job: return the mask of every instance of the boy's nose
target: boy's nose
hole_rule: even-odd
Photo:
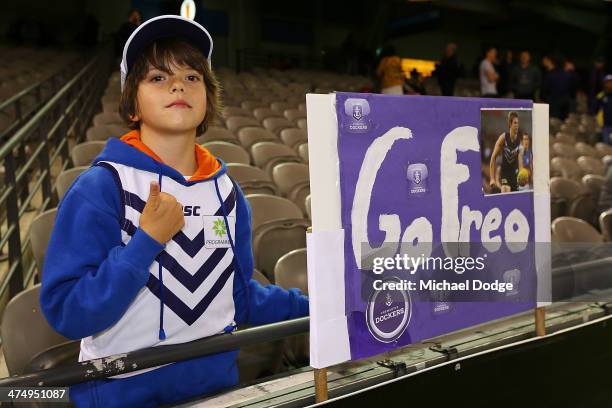
[[[173,93],[179,91],[183,92],[184,91],[184,87],[181,81],[175,81],[172,83],[171,92]]]

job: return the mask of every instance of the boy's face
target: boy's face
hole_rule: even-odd
[[[174,133],[193,131],[201,124],[204,119],[206,111],[206,89],[202,74],[187,66],[179,66],[172,64],[170,73],[151,67],[145,77],[138,85],[137,99],[140,124],[159,132]]]

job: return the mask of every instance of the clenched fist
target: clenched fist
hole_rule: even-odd
[[[162,244],[168,242],[176,233],[182,229],[185,223],[182,206],[177,201],[175,197],[169,194],[160,191],[159,183],[154,181],[150,185],[150,193],[140,219],[140,227],[150,236]]]

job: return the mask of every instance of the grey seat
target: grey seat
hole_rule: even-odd
[[[307,133],[304,129],[294,128],[285,128],[280,133],[280,138],[282,142],[288,146],[293,147],[300,144],[308,141]]]
[[[250,147],[256,143],[266,141],[278,141],[277,137],[273,133],[268,130],[258,127],[243,127],[238,132],[238,138],[241,144],[245,149],[249,149]]]
[[[77,177],[83,172],[89,168],[89,166],[81,166],[65,170],[60,173],[57,178],[56,185],[58,194],[58,198],[61,200],[72,184]]]
[[[269,142],[258,142],[251,147],[251,153],[255,165],[271,175],[272,169],[276,164],[283,162],[299,162],[300,160],[295,151],[288,146],[280,143],[276,143],[267,141]]]
[[[69,343],[78,357],[79,342],[69,340],[53,330],[42,313],[39,303],[40,291],[40,284],[23,291],[10,300],[4,311],[0,330],[2,337],[2,345],[7,368],[10,375],[24,374],[31,360],[44,351],[51,352],[51,348],[65,345]],[[52,365],[58,365],[65,361],[65,354],[64,360],[54,361]]]
[[[278,195],[278,189],[266,172],[259,168],[244,164],[232,163],[227,165],[228,174],[239,184],[244,194],[265,194]]]
[[[302,160],[305,163],[309,163],[309,158],[308,143],[303,143],[299,145],[298,144],[297,149],[298,155]]]
[[[123,120],[117,112],[101,112],[103,113],[96,114],[93,119],[93,125],[96,126],[111,124],[124,124]]]
[[[298,109],[289,109],[285,110],[283,114],[284,114],[285,118],[293,122],[297,122],[297,120],[306,118],[306,112],[302,111]]]
[[[552,222],[552,231],[555,242],[595,243],[599,243],[603,241],[603,238],[599,232],[591,225],[583,220],[572,217],[559,217]]]
[[[596,158],[601,158],[600,154],[595,148],[588,144],[583,142],[578,142],[575,146],[575,150],[580,156],[584,156]]]
[[[550,161],[551,170],[563,175],[564,178],[580,181],[583,175],[583,171],[579,165],[574,161],[566,158],[560,157],[555,157]]]
[[[223,115],[226,119],[230,117],[235,116],[253,117],[251,110],[245,109],[241,107],[228,106],[223,109]]]
[[[75,145],[71,152],[71,156],[73,163],[75,167],[85,166],[89,166],[93,161],[105,147],[106,143],[105,141],[88,141],[90,142],[85,142]]]
[[[231,143],[220,141],[204,143],[202,146],[208,150],[214,155],[222,160],[227,163],[237,163],[250,164],[250,157],[248,153],[245,149],[240,146]]]
[[[600,214],[599,219],[599,224],[602,235],[605,241],[612,241],[612,209],[608,209]]]
[[[287,128],[291,128],[295,126],[294,123],[284,118],[276,117],[270,117],[263,120],[263,127],[267,129],[276,134],[279,134],[283,129]]]
[[[279,188],[280,192],[290,200],[300,207],[303,214],[307,214],[305,206],[305,199],[310,194],[309,175],[309,171],[308,166],[302,163],[279,163],[272,169],[272,178],[274,182]]]
[[[304,119],[298,119],[297,122],[297,127],[303,129],[307,130],[307,121],[304,117]]]
[[[253,110],[253,116],[260,121],[262,121],[267,118],[272,117],[283,117],[281,113],[277,111],[270,108],[257,108]]]
[[[602,162],[598,159],[593,157],[585,156],[580,156],[577,160],[578,165],[582,170],[586,174],[594,174],[603,176],[604,172],[604,166]]]
[[[217,126],[210,126],[203,135],[202,134],[196,138],[196,142],[199,144],[215,141],[225,141],[231,143],[237,144],[238,140],[235,134],[229,130],[225,128]]]
[[[251,194],[246,196],[252,208],[252,226],[253,230],[265,223],[276,220],[291,219],[298,219],[302,218],[302,214],[298,206],[286,198],[262,194]]]
[[[284,288],[299,288],[304,294],[308,294],[307,261],[306,252],[306,248],[302,248],[291,251],[280,258],[277,262],[274,269],[275,284]]]
[[[246,127],[262,127],[259,121],[253,117],[233,116],[226,119],[226,125],[229,130],[235,133],[237,133],[241,128]]]
[[[42,273],[44,266],[44,260],[47,248],[54,225],[57,212],[55,207],[40,214],[34,219],[30,225],[30,229],[29,233],[34,259],[39,273],[39,277],[42,278]]]
[[[590,174],[586,174],[582,179],[582,183],[590,193],[593,198],[598,199],[601,189],[605,181],[604,177],[600,175]]]

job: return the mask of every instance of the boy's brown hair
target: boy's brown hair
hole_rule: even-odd
[[[170,68],[171,64],[188,66],[202,75],[206,90],[206,111],[204,119],[197,129],[197,135],[201,135],[220,113],[222,108],[220,100],[220,85],[203,54],[195,47],[189,43],[178,38],[170,37],[156,40],[145,48],[134,63],[126,79],[119,103],[119,113],[130,129],[139,129],[139,122],[132,121],[131,116],[138,114],[137,97],[138,85],[146,76],[151,67],[155,68],[168,73],[172,73]]]

